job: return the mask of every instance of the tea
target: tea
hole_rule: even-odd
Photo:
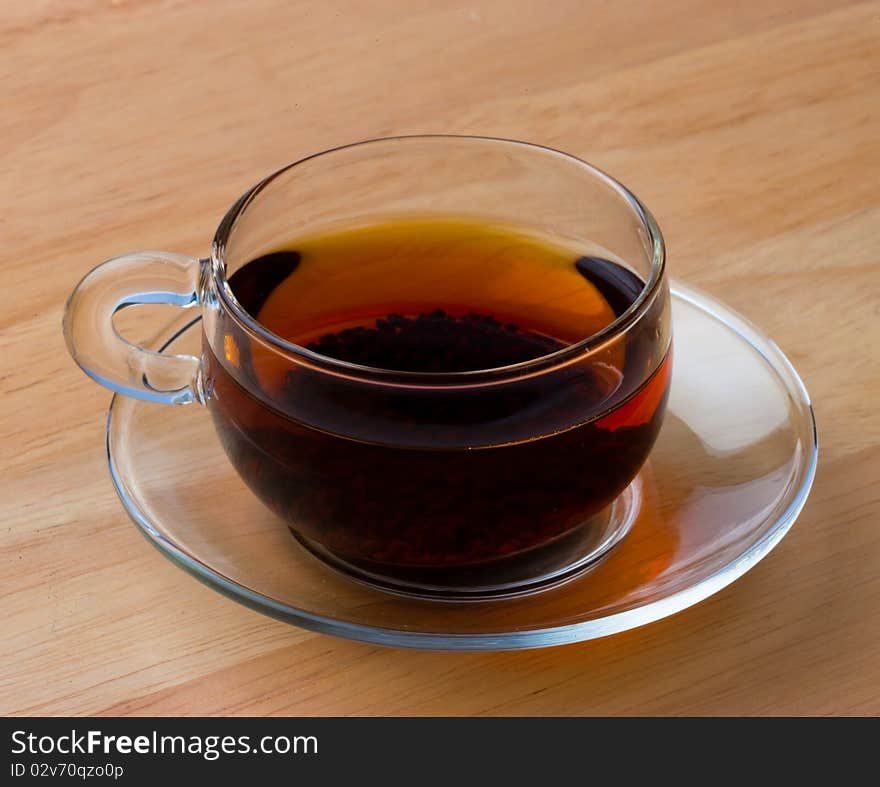
[[[646,283],[610,254],[515,227],[443,218],[393,220],[339,229],[299,239],[248,262],[232,273],[228,284],[242,307],[270,332],[313,353],[352,365],[321,375],[308,365],[275,364],[231,325],[221,359],[205,348],[210,406],[224,447],[246,483],[311,547],[374,577],[427,586],[440,585],[465,571],[489,571],[503,559],[542,560],[553,547],[574,536],[625,488],[645,459],[660,427],[671,372],[664,306],[660,300],[627,336],[583,360],[575,357],[555,367],[551,356],[607,327],[633,304]],[[387,370],[387,376],[356,384],[359,367]],[[525,363],[533,360],[549,373],[536,374]],[[476,372],[513,366],[494,376]]]

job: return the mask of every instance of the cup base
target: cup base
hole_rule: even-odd
[[[424,599],[451,601],[476,601],[516,597],[536,593],[559,586],[593,568],[628,533],[640,510],[643,496],[641,482],[638,476],[609,506],[571,531],[549,543],[517,555],[472,565],[452,568],[435,568],[392,566],[344,558],[294,530],[289,530],[300,544],[323,563],[350,579],[393,594]]]

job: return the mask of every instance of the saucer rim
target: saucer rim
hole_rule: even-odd
[[[372,644],[423,650],[466,652],[481,652],[531,649],[585,641],[636,628],[673,615],[706,599],[736,581],[765,557],[786,535],[803,509],[814,481],[818,460],[818,434],[815,416],[807,389],[792,363],[777,345],[750,321],[720,301],[689,285],[673,279],[670,283],[671,297],[682,299],[730,329],[759,354],[781,380],[810,427],[812,441],[803,478],[791,501],[770,529],[740,554],[708,576],[688,587],[661,598],[636,604],[633,608],[589,620],[549,627],[489,633],[439,633],[380,627],[328,617],[286,604],[249,588],[193,557],[159,532],[127,491],[111,447],[111,437],[118,400],[125,400],[121,394],[114,394],[108,410],[105,429],[105,449],[112,482],[126,512],[147,540],[161,553],[192,576],[223,595],[256,611],[300,628]],[[187,321],[162,342],[159,353],[203,318],[199,316]]]

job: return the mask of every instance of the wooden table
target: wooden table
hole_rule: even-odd
[[[2,614],[0,711],[20,714],[879,714],[880,705],[880,240],[880,3],[808,0],[560,2],[202,2],[150,0],[41,0],[0,7],[2,262],[4,308],[0,315]],[[304,154],[361,138],[428,131],[489,134],[534,140],[582,155],[622,179],[652,207],[666,233],[673,274],[721,297],[768,331],[798,367],[813,397],[821,435],[820,467],[811,498],[794,529],[768,558],[727,590],[675,617],[602,640],[532,652],[458,655],[388,650],[301,631],[234,604],[193,580],[150,548],[128,519],[109,484],[102,433],[109,394],[75,369],[59,331],[63,301],[78,279],[98,261],[131,248],[163,248],[204,255],[217,220],[234,198],[260,176]]]

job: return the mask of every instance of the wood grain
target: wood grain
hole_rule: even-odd
[[[0,165],[3,308],[0,312],[1,463],[0,568],[3,620],[0,654],[0,712],[22,714],[880,714],[880,362],[880,3],[799,1],[529,2],[193,2],[154,0],[44,0],[0,6]],[[578,645],[522,653],[449,655],[379,649],[290,628],[230,602],[195,582],[148,547],[116,501],[104,463],[103,426],[109,395],[80,374],[66,354],[60,330],[62,303],[78,279],[99,260],[136,247],[204,254],[221,213],[251,182],[291,159],[357,138],[428,131],[481,133],[534,140],[579,154],[621,178],[652,207],[666,233],[673,274],[719,296],[767,330],[796,364],[813,396],[822,439],[819,472],[808,506],[783,544],[745,578],[693,609],[641,629]]]

